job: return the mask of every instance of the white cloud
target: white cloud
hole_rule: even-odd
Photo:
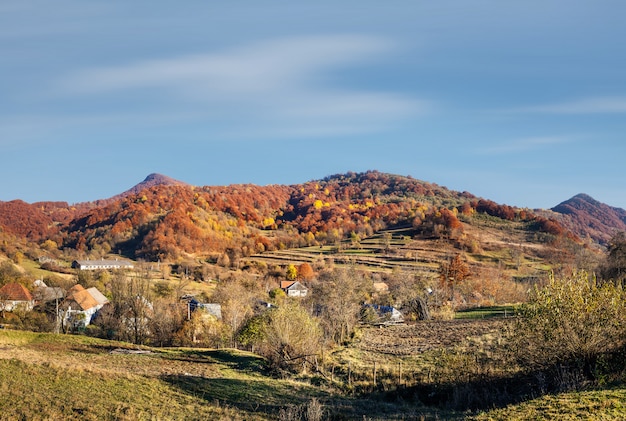
[[[626,113],[626,97],[597,97],[593,98],[585,98],[568,102],[540,105],[516,109],[512,111],[535,113],[566,114],[605,114]]]
[[[150,87],[157,88],[170,88],[191,87],[212,92],[241,93],[253,93],[301,83],[324,69],[350,63],[363,58],[386,51],[391,47],[389,43],[379,38],[371,37],[342,35],[344,36],[323,36],[285,39],[263,42],[221,53],[191,55],[159,60],[147,60],[123,66],[88,69],[72,75],[65,80],[65,88],[71,93],[92,93],[113,90]]]
[[[82,70],[63,78],[53,95],[92,101],[108,96],[121,96],[132,93],[139,106],[154,107],[156,102],[142,103],[142,96],[163,101],[164,107],[176,107],[176,112],[183,109],[204,110],[208,118],[233,118],[231,112],[252,124],[250,131],[255,130],[254,123],[259,121],[261,126],[288,120],[288,125],[300,133],[305,126],[323,132],[340,126],[342,132],[351,126],[356,131],[362,131],[364,126],[381,128],[408,116],[422,113],[430,107],[427,103],[396,93],[364,89],[346,89],[339,86],[341,82],[332,82],[333,78],[342,68],[359,66],[393,50],[394,46],[388,40],[376,37],[351,35],[290,38],[261,42],[240,48],[206,54],[189,55],[165,59],[141,61],[125,65]],[[276,132],[283,130],[276,126]]]
[[[576,140],[572,137],[558,136],[545,136],[541,137],[532,137],[516,139],[507,141],[503,141],[496,145],[479,150],[482,154],[495,155],[501,155],[519,153],[540,149],[555,145],[570,143]]]

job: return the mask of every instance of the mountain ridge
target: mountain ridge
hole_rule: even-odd
[[[357,173],[349,172],[293,185],[258,186],[251,184],[235,184],[227,186],[194,186],[158,173],[149,174],[142,182],[111,198],[72,206],[59,202],[43,202],[30,205],[20,201],[0,202],[0,232],[40,243],[47,239],[52,240],[60,247],[86,252],[116,250],[134,258],[157,259],[177,259],[184,255],[206,254],[220,255],[224,253],[247,255],[278,248],[333,243],[354,235],[363,238],[385,229],[412,226],[417,236],[443,238],[463,249],[471,242],[463,228],[473,215],[482,214],[519,224],[532,236],[546,239],[562,236],[578,242],[588,239],[601,245],[606,243],[615,232],[626,229],[626,211],[601,203],[583,192],[546,211],[512,207],[410,177],[372,171]]]

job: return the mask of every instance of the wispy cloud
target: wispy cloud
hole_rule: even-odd
[[[146,60],[119,66],[88,69],[69,75],[59,82],[54,94],[79,99],[133,94],[135,98],[147,97],[165,99],[168,107],[203,109],[213,119],[234,110],[249,123],[260,122],[266,128],[281,122],[299,132],[309,128],[319,131],[332,131],[332,127],[341,126],[343,132],[349,127],[361,132],[364,128],[383,127],[397,120],[422,113],[430,107],[428,103],[397,93],[354,88],[344,89],[340,81],[342,68],[362,65],[392,51],[395,47],[389,40],[376,37],[353,35],[335,35],[280,39],[262,42],[226,51],[153,60]],[[139,107],[153,105],[139,102]]]
[[[526,152],[545,148],[550,146],[569,143],[575,141],[575,137],[557,136],[545,136],[541,137],[532,137],[509,140],[502,141],[495,145],[480,149],[478,152],[485,155],[503,155]]]
[[[526,107],[510,110],[514,112],[541,113],[560,114],[609,114],[626,113],[626,97],[594,97],[592,98],[584,98],[566,102],[539,105]]]

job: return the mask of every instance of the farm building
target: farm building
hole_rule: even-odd
[[[290,297],[305,297],[308,293],[308,289],[298,281],[282,281],[280,286],[283,291]]]
[[[36,280],[33,284],[33,292],[32,294],[36,304],[46,303],[46,302],[58,300],[63,300],[66,294],[63,288],[57,287],[49,287],[41,280]]]
[[[198,309],[202,309],[203,310],[210,315],[220,320],[222,319],[221,305],[214,303],[203,303],[199,302],[196,298],[192,297],[187,299],[188,307],[189,311],[192,312]]]
[[[133,264],[129,261],[114,259],[101,259],[99,260],[76,260],[72,262],[72,268],[80,270],[100,270],[123,269],[133,269]]]

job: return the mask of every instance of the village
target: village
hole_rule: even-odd
[[[84,334],[112,339],[123,339],[137,344],[211,346],[254,346],[248,341],[238,337],[247,322],[290,301],[311,303],[311,293],[306,284],[315,283],[314,274],[309,264],[287,266],[284,279],[275,281],[278,288],[266,287],[266,292],[239,279],[222,282],[216,294],[198,293],[190,280],[166,282],[151,277],[150,270],[138,269],[134,263],[125,259],[74,260],[71,264],[77,283],[65,288],[58,285],[48,285],[40,278],[29,283],[23,276],[19,281],[7,282],[0,288],[0,311],[2,315],[2,326],[70,334]],[[352,305],[351,327],[359,321],[374,324],[398,324],[404,321],[404,315],[391,305],[371,301],[378,293],[387,293],[388,285],[381,281],[371,283],[359,306]],[[236,293],[223,293],[229,282]],[[318,302],[315,312],[319,315],[323,312]],[[168,323],[167,332],[159,325]],[[177,282],[178,288],[171,288],[171,282]],[[181,332],[188,332],[186,340]],[[221,309],[225,305],[225,318]],[[347,297],[348,302],[356,299]]]

